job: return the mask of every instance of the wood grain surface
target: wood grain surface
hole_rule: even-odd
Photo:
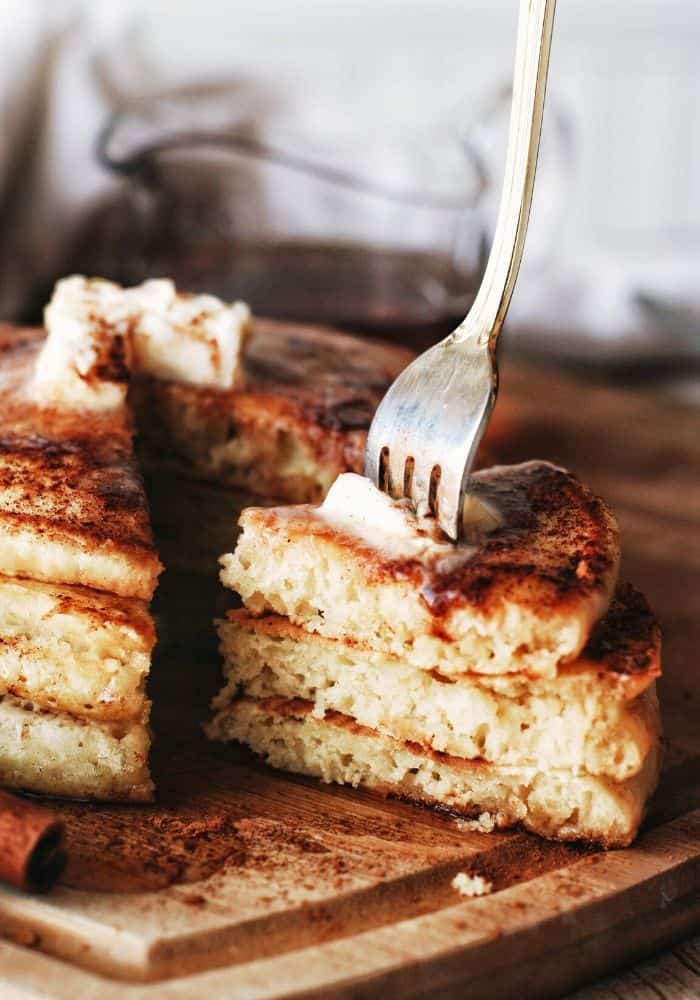
[[[611,502],[621,519],[624,575],[646,592],[664,623],[664,673],[660,690],[668,748],[665,772],[640,838],[631,849],[609,853],[545,842],[522,832],[485,835],[466,830],[459,821],[372,795],[271,772],[238,749],[207,745],[197,729],[220,678],[209,621],[222,595],[202,581],[166,574],[156,608],[169,613],[151,682],[155,704],[157,805],[141,807],[62,804],[72,861],[61,886],[48,897],[26,897],[6,889],[0,892],[0,993],[3,997],[159,998],[321,996],[397,996],[544,997],[562,994],[678,941],[700,926],[700,675],[696,663],[700,639],[700,441],[697,412],[644,395],[594,388],[550,374],[511,367],[503,373],[502,406],[508,422],[500,447],[502,462],[544,457],[568,466]],[[698,996],[697,992],[659,993],[642,965],[631,987],[603,983],[580,995],[590,999]],[[657,963],[658,973],[680,981],[684,991],[697,987],[698,947],[686,944]],[[449,884],[459,870],[484,875],[494,883],[491,895],[465,900]]]

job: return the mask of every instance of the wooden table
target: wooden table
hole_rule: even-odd
[[[615,976],[591,987],[583,989],[570,996],[567,1000],[696,1000],[700,995],[700,937],[696,937],[647,961],[620,975]]]
[[[638,842],[630,850],[607,853],[548,843],[518,831],[490,836],[463,829],[458,822],[408,805],[271,772],[235,749],[207,746],[197,731],[219,673],[207,623],[214,598],[205,587],[172,577],[164,582],[160,602],[178,603],[187,627],[180,635],[172,625],[153,672],[159,803],[145,808],[64,805],[73,862],[63,886],[45,900],[0,891],[0,993],[3,997],[159,998],[317,996],[399,996],[539,997],[560,995],[678,941],[700,927],[700,675],[697,664],[700,641],[700,445],[697,413],[646,395],[592,388],[549,373],[513,368],[504,372],[502,410],[510,424],[500,450],[502,461],[547,457],[578,472],[617,509],[623,531],[623,574],[647,593],[665,625],[664,675],[659,688],[669,745],[663,781]],[[697,997],[700,949],[692,942],[583,997]],[[456,871],[481,871],[495,883],[492,895],[463,900],[450,885]],[[195,641],[190,636],[195,619],[202,623]]]

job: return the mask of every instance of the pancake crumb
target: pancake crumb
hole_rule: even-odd
[[[471,898],[484,896],[489,894],[493,891],[493,886],[492,882],[479,875],[470,875],[466,872],[459,872],[451,882],[452,887],[456,890],[463,896]]]
[[[475,819],[459,819],[455,821],[459,831],[470,832],[492,833],[496,826],[496,819],[493,814],[487,812],[483,812]]]

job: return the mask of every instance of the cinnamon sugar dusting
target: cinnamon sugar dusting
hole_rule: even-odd
[[[10,533],[28,529],[47,540],[54,539],[80,547],[122,552],[126,567],[138,567],[144,578],[143,592],[132,595],[150,598],[160,567],[151,536],[145,492],[132,447],[133,426],[125,408],[90,414],[89,419],[79,411],[40,406],[27,390],[43,338],[43,331],[24,331],[21,337],[13,327],[0,332],[0,394],[3,404],[0,413],[0,527]]]
[[[62,880],[65,885],[83,890],[107,892],[142,892],[166,888],[171,885],[196,882],[209,877],[224,866],[245,864],[246,848],[233,821],[221,814],[197,815],[188,810],[173,811],[156,807],[139,809],[64,803],[59,808],[66,823],[69,863]]]

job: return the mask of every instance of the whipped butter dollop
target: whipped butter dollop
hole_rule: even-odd
[[[133,352],[129,329],[129,311],[121,289],[113,283],[96,279],[89,281],[78,276],[58,281],[44,315],[47,337],[37,359],[32,384],[33,393],[41,403],[109,410],[123,403],[133,362]]]
[[[242,352],[250,326],[251,314],[249,307],[243,302],[225,303],[213,295],[206,294],[190,295],[178,294],[172,281],[165,279],[155,279],[124,291],[134,318],[133,340],[135,369],[154,376],[224,389],[232,388],[239,379]]]
[[[211,295],[184,295],[177,292],[172,281],[158,278],[126,290],[114,282],[75,275],[58,282],[45,312],[46,340],[36,364],[32,386],[35,396],[45,404],[107,409],[123,404],[131,372],[222,389],[232,388],[240,379],[242,352],[250,326],[251,312],[243,302],[228,304]]]
[[[380,490],[367,478],[356,473],[343,473],[336,479],[318,510],[318,516],[336,528],[361,539],[373,548],[394,559],[411,558],[427,564],[441,564],[440,568],[448,568],[443,561],[467,557],[474,552],[479,538],[501,526],[500,514],[489,504],[474,496],[466,497],[464,512],[464,537],[469,540],[456,545],[443,534],[432,514],[416,513],[408,499],[394,499]]]

